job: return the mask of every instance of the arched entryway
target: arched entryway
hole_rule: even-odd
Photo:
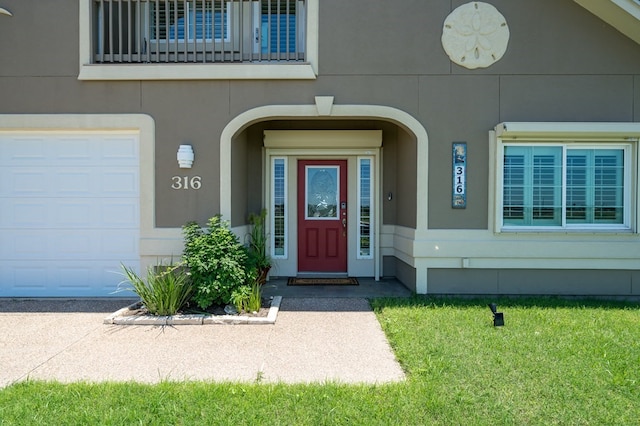
[[[390,107],[366,105],[333,105],[331,97],[318,97],[313,105],[274,105],[255,108],[239,115],[226,126],[221,136],[220,171],[221,175],[220,206],[223,217],[230,219],[233,227],[242,235],[247,213],[269,205],[273,200],[273,167],[281,167],[273,159],[286,159],[287,168],[298,167],[301,161],[344,160],[348,166],[346,173],[351,176],[349,186],[354,193],[348,206],[358,206],[357,192],[362,179],[358,172],[369,167],[374,183],[371,201],[377,210],[370,224],[372,241],[370,266],[361,269],[355,265],[364,264],[361,254],[360,235],[355,231],[350,238],[350,256],[347,272],[363,276],[398,275],[390,263],[392,259],[397,259],[415,271],[409,279],[416,287],[421,282],[419,270],[415,268],[412,240],[427,230],[428,144],[427,133],[421,124],[406,112]],[[317,135],[327,131],[342,134],[377,131],[384,135],[380,144],[352,142],[330,142],[325,146],[319,146]],[[307,141],[299,139],[291,145],[280,143],[267,147],[264,143],[265,133],[286,131],[311,132],[317,136]],[[297,254],[290,250],[281,259],[283,276],[298,272]],[[364,226],[360,215],[349,213],[349,222]],[[345,213],[338,211],[338,219],[342,219]],[[304,183],[295,181],[297,189]]]

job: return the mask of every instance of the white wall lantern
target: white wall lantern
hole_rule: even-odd
[[[180,168],[191,168],[194,161],[194,152],[191,145],[180,145],[177,154],[177,160]]]

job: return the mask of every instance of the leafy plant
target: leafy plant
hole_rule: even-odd
[[[194,301],[201,309],[205,309],[214,304],[227,304],[231,302],[231,296],[234,290],[245,283],[246,279],[245,265],[247,261],[246,251],[237,238],[229,228],[227,221],[222,221],[219,215],[209,218],[206,228],[201,228],[196,222],[190,222],[183,227],[185,242],[183,254],[183,259],[190,272],[192,282],[195,288]]]
[[[156,266],[149,266],[147,269],[146,281],[137,274],[132,268],[122,265],[123,273],[127,282],[131,284],[132,288],[125,288],[137,294],[150,314],[157,315],[174,315],[189,301],[192,296],[194,289],[189,281],[188,276],[180,265],[164,265],[160,264]]]
[[[256,312],[260,310],[262,305],[262,295],[261,284],[258,279],[255,269],[248,272],[248,281],[252,284],[246,284],[239,287],[232,293],[231,300],[238,312]]]
[[[250,299],[251,293],[251,287],[247,285],[242,285],[233,291],[231,297],[231,301],[235,307],[238,313],[248,310],[248,303]]]

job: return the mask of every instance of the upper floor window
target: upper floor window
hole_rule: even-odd
[[[315,78],[317,67],[317,36],[318,0],[81,0],[80,43],[80,79],[128,79],[130,74],[133,79],[249,78]],[[149,72],[149,64],[173,66]],[[214,65],[224,63],[226,67],[202,68],[195,65]],[[190,70],[178,69],[175,65],[191,65]],[[109,70],[103,66],[128,65]],[[232,65],[248,65],[243,70]],[[143,65],[147,67],[147,71],[139,69]]]
[[[93,63],[151,63],[196,62],[210,63],[223,62],[305,61],[305,0],[222,1],[218,0],[94,0],[94,25],[95,31]]]

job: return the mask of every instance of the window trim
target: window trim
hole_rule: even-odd
[[[640,136],[640,123],[501,123],[491,132],[492,146],[493,191],[493,205],[494,233],[538,232],[545,233],[563,232],[592,233],[637,233],[637,229],[640,195],[638,191],[638,140]],[[562,223],[558,226],[530,226],[504,225],[503,210],[504,148],[508,146],[562,146]],[[580,149],[609,148],[624,149],[624,172],[623,182],[625,190],[623,195],[624,209],[623,224],[567,224],[565,215],[566,211],[566,175],[564,161],[567,149]]]
[[[288,181],[288,157],[284,156],[273,156],[271,159],[270,178],[270,201],[269,210],[271,235],[269,239],[271,257],[275,259],[288,259],[288,250],[289,246],[288,242],[289,236],[288,224],[289,216]],[[282,183],[283,187],[283,201],[284,205],[283,218],[283,233],[281,236],[283,239],[283,254],[277,254],[275,244],[276,216],[275,212],[276,188],[276,162],[281,162],[283,169]]]
[[[374,259],[375,235],[371,224],[375,224],[376,219],[375,217],[376,207],[374,204],[374,192],[375,186],[373,165],[374,163],[374,157],[370,156],[357,156],[357,163],[357,221],[358,225],[357,236],[357,244],[356,259]],[[365,254],[361,253],[363,248],[361,242],[362,236],[360,227],[362,223],[362,217],[361,213],[362,209],[362,203],[361,203],[363,195],[362,190],[363,185],[362,168],[364,161],[368,161],[369,173],[369,189],[368,193],[369,205],[369,253]]]
[[[630,170],[631,166],[630,158],[632,149],[630,144],[614,143],[608,144],[593,142],[589,144],[568,142],[547,143],[533,142],[523,140],[516,143],[511,142],[502,144],[503,158],[505,149],[509,147],[544,147],[557,148],[558,161],[557,165],[561,170],[560,175],[556,177],[559,185],[558,192],[554,198],[558,198],[560,210],[558,225],[505,225],[503,212],[504,200],[502,199],[499,207],[502,231],[541,230],[549,231],[560,230],[578,230],[582,231],[597,230],[621,230],[626,231],[630,230],[630,178],[629,173],[624,173],[622,182],[624,189],[622,196],[623,200],[623,216],[621,224],[592,223],[568,223],[567,216],[567,161],[568,153],[573,150],[605,150],[609,149],[622,150],[624,154],[623,161],[624,172]],[[504,192],[501,191],[499,195],[503,198]],[[504,176],[500,182],[504,182]],[[525,209],[529,206],[525,204]]]
[[[91,0],[79,0],[79,80],[203,80],[284,79],[313,80],[317,78],[318,72],[318,42],[319,0],[307,0],[306,11],[307,17],[305,33],[306,37],[305,49],[307,62],[301,63],[287,63],[280,62],[269,64],[249,64],[245,63],[237,64],[224,63],[214,64],[93,64],[91,57],[92,24],[91,15]]]

